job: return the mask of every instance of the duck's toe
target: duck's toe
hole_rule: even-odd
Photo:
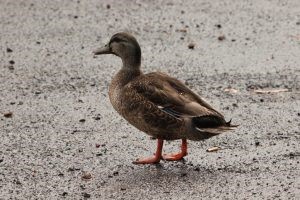
[[[163,155],[163,159],[169,161],[174,161],[181,160],[188,154],[185,152],[181,152],[179,153],[165,154]]]
[[[174,161],[181,160],[188,154],[187,149],[187,141],[186,139],[182,139],[181,152],[178,153],[166,154],[163,155],[163,159],[169,161]]]
[[[154,156],[150,157],[137,159],[136,161],[133,161],[133,164],[156,164],[160,162],[161,158],[157,156]]]

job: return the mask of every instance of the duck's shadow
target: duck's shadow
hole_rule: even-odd
[[[141,185],[156,186],[163,186],[161,187],[168,186],[179,187],[183,185],[188,182],[191,183],[195,183],[214,182],[214,180],[218,178],[215,173],[210,170],[203,167],[194,166],[183,162],[164,162],[154,165],[136,165],[132,167],[132,170],[130,170],[125,174],[123,176],[119,177],[119,181],[123,184],[130,185],[138,185],[143,186]]]

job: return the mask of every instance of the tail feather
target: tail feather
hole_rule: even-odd
[[[240,125],[232,125],[231,123],[232,119],[230,119],[227,123],[226,121],[226,125],[229,127],[238,127]]]
[[[211,128],[200,128],[196,127],[196,128],[198,131],[208,133],[214,135],[218,135],[225,132],[229,131],[234,130],[234,127],[220,126],[221,127]]]
[[[201,132],[206,133],[212,136],[217,135],[231,130],[235,130],[233,129],[239,125],[233,125],[231,124],[231,120],[227,122],[222,118],[217,116],[200,116],[202,117],[197,117],[193,118],[193,122],[195,126],[196,130],[200,131]]]

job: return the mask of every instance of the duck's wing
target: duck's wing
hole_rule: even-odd
[[[179,119],[186,118],[190,118],[195,123],[198,128],[213,128],[225,126],[229,126],[230,123],[226,123],[223,116],[219,112],[214,109],[197,95],[188,88],[180,81],[165,74],[158,72],[143,75],[133,81],[127,86],[129,90],[144,98],[147,102],[147,104],[151,104],[151,106],[154,106],[157,111],[162,111],[175,118]]]

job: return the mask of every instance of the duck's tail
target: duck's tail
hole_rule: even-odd
[[[199,117],[194,117],[192,120],[193,123],[197,131],[207,134],[207,137],[209,137],[221,134],[222,133],[232,130],[235,130],[233,129],[239,125],[233,125],[231,124],[231,120],[227,122],[222,118],[217,116],[201,116]]]

